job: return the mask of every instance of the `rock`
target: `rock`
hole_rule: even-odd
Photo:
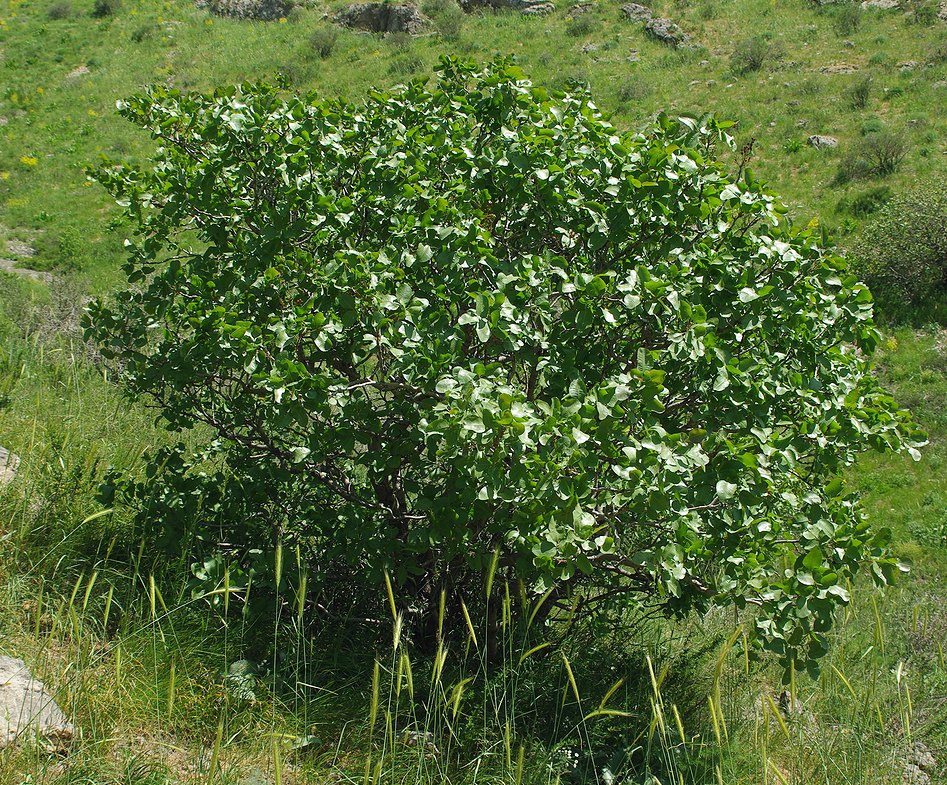
[[[861,4],[861,9],[895,10],[900,8],[900,0],[864,0]]]
[[[581,51],[586,54],[593,53],[597,51],[601,48],[600,44],[592,42],[588,42],[581,47]]]
[[[898,64],[898,68],[902,71],[910,71],[915,69],[919,67],[921,63],[917,61],[904,61],[899,63]]]
[[[427,21],[415,5],[398,5],[381,2],[369,2],[352,4],[337,14],[334,21],[345,27],[379,33],[404,33],[415,35],[421,32]]]
[[[689,36],[675,23],[671,20],[666,18],[651,18],[646,22],[645,27],[646,32],[654,38],[666,44],[676,48],[680,48],[688,45],[690,41]]]
[[[460,0],[460,5],[464,11],[469,12],[484,8],[497,10],[506,9],[517,11],[526,16],[541,16],[555,12],[555,4],[547,0]]]
[[[917,766],[913,764],[906,764],[902,778],[903,785],[931,785],[932,781],[930,775],[925,772]]]
[[[52,280],[52,275],[47,272],[40,271],[19,267],[16,265],[15,261],[8,259],[0,258],[0,271],[6,272],[24,277],[42,281],[48,283]]]
[[[286,17],[296,6],[295,0],[204,0],[198,3],[198,7],[207,7],[211,13],[217,16],[248,20],[256,20],[271,21]]]
[[[6,244],[7,250],[12,256],[27,258],[34,256],[36,254],[36,250],[27,243],[17,240],[9,240]]]
[[[523,16],[544,16],[555,12],[555,5],[551,2],[545,2],[541,0],[520,0],[517,4],[518,9]]]
[[[572,19],[585,14],[593,9],[593,3],[588,0],[582,0],[574,4],[568,11],[568,18]]]
[[[653,18],[653,14],[650,8],[638,3],[631,3],[621,6],[621,11],[628,20],[635,22],[647,22]]]
[[[632,63],[640,62],[640,54],[638,50],[631,50],[629,54],[626,59],[627,62]]]
[[[796,122],[795,126],[796,128],[803,129],[807,127],[809,123],[809,121],[805,119],[801,119]]]
[[[913,765],[926,772],[931,772],[936,768],[937,762],[927,746],[923,741],[915,741],[908,753],[908,762]]]
[[[0,446],[0,484],[8,482],[15,478],[19,465],[19,458],[4,447]]]
[[[851,74],[855,73],[859,70],[857,66],[852,64],[841,63],[839,64],[834,64],[823,67],[819,69],[821,73],[828,74]]]
[[[0,747],[5,747],[26,735],[35,735],[56,748],[60,748],[73,737],[74,727],[56,703],[43,684],[34,678],[22,660],[6,656],[0,656]]]
[[[943,21],[947,21],[947,0],[942,0],[939,10],[938,17]]]
[[[932,88],[938,89],[942,89],[947,88],[947,80],[939,80],[931,84]]]
[[[67,74],[67,78],[74,79],[86,75],[90,73],[90,68],[86,65],[80,65],[72,70]]]
[[[836,148],[838,145],[838,140],[834,137],[826,135],[810,135],[807,140],[808,145],[816,149],[821,149]]]

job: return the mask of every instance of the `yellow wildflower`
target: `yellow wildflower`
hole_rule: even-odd
[[[34,156],[25,155],[20,157],[20,161],[23,165],[31,167],[35,167],[38,163],[38,158]]]
[[[10,176],[10,172],[8,171],[0,171],[0,181],[4,181],[9,180]]]

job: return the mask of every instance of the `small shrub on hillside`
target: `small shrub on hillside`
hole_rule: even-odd
[[[425,66],[425,62],[421,56],[414,53],[407,52],[397,56],[391,60],[388,69],[388,73],[393,76],[402,78],[411,76],[423,70]]]
[[[907,153],[907,145],[901,137],[888,133],[878,133],[867,136],[862,143],[861,155],[867,160],[874,174],[878,176],[887,176],[897,170]]]
[[[872,81],[870,76],[865,76],[857,81],[848,92],[848,100],[850,105],[853,109],[860,110],[865,109],[868,105],[871,93]]]
[[[701,1],[698,7],[698,15],[701,20],[706,21],[710,21],[717,18],[719,14],[719,10],[718,0],[701,0]]]
[[[158,32],[160,28],[158,26],[156,22],[148,22],[135,29],[131,35],[131,40],[136,43],[140,43],[143,41],[153,38]]]
[[[790,138],[783,143],[782,148],[785,152],[790,154],[799,152],[803,146],[801,140],[794,138]]]
[[[944,39],[933,46],[930,51],[927,59],[929,63],[937,65],[947,63],[947,39]]]
[[[847,213],[857,218],[865,218],[875,213],[893,197],[893,190],[888,186],[877,186],[859,194],[841,199],[836,206],[836,212]]]
[[[66,0],[62,0],[53,4],[47,11],[47,17],[51,20],[59,20],[68,18],[73,15],[73,8],[71,3]]]
[[[873,116],[866,119],[862,124],[860,128],[860,132],[862,136],[867,136],[871,134],[880,133],[884,131],[884,125],[881,119],[876,116]]]
[[[764,36],[754,36],[738,43],[735,47],[730,59],[730,68],[735,74],[742,75],[760,70],[767,62],[777,59],[782,55],[779,47]]]
[[[846,3],[836,7],[832,15],[832,27],[838,37],[846,37],[853,34],[859,29],[862,19],[862,11],[859,4],[854,3]]]
[[[329,58],[336,44],[338,37],[338,31],[335,27],[329,26],[324,26],[316,29],[309,35],[309,47],[312,53],[321,59],[325,59]]]
[[[118,13],[121,8],[121,0],[95,0],[92,11],[93,18],[104,18],[112,16]]]
[[[947,185],[939,182],[926,185],[890,200],[875,221],[868,226],[853,247],[852,252],[857,270],[869,285],[880,307],[895,316],[908,316],[907,309],[921,307],[947,294]]]
[[[913,23],[921,26],[928,27],[938,23],[940,10],[941,6],[938,0],[915,0],[911,5],[910,18]]]
[[[431,19],[438,34],[443,38],[451,40],[458,37],[462,29],[466,16],[456,0],[426,0],[422,6],[422,12]]]
[[[566,33],[573,37],[583,37],[592,34],[598,27],[598,20],[589,13],[586,13],[572,18],[566,25]]]
[[[632,75],[623,78],[616,88],[616,94],[618,99],[624,104],[640,102],[649,96],[652,92],[652,86],[639,76]]]
[[[841,160],[834,182],[837,186],[853,181],[890,175],[897,169],[907,154],[907,146],[901,138],[891,133],[881,132],[867,135]]]
[[[868,63],[871,66],[879,66],[883,65],[888,62],[888,55],[884,52],[877,52],[869,58]]]

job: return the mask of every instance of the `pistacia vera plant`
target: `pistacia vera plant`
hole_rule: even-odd
[[[147,478],[115,480],[156,537],[201,557],[218,551],[237,563],[283,544],[298,545],[315,585],[350,588],[379,580],[384,570],[418,607],[435,607],[441,590],[458,593],[494,561],[500,574],[584,606],[656,600],[671,610],[756,606],[756,638],[788,659],[810,661],[823,652],[834,610],[849,601],[849,582],[859,570],[886,584],[898,566],[887,550],[888,531],[869,527],[840,475],[863,449],[917,451],[921,436],[869,371],[876,340],[870,293],[814,233],[793,228],[782,205],[745,169],[733,178],[714,160],[718,146],[733,144],[722,121],[663,117],[642,133],[621,132],[606,121],[586,94],[549,94],[505,60],[480,68],[445,59],[432,86],[416,81],[352,104],[247,84],[203,96],[155,87],[119,105],[123,115],[152,133],[159,146],[149,166],[106,165],[95,174],[137,226],[126,266],[129,288],[89,307],[87,325],[131,393],[155,404],[170,429],[210,434],[207,450],[178,448],[157,456]]]

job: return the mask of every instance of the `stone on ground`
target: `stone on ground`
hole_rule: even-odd
[[[42,682],[35,679],[22,660],[7,656],[0,656],[0,749],[26,737],[38,737],[41,741],[60,748],[73,737],[74,727],[59,707]]]
[[[406,33],[414,36],[423,30],[426,20],[417,7],[413,5],[398,5],[381,2],[369,2],[352,4],[338,13],[335,18],[336,22],[345,27],[377,33]]]
[[[652,18],[646,22],[645,27],[646,32],[659,41],[675,48],[681,48],[687,46],[690,41],[689,36],[675,23],[671,20],[666,18]]]

